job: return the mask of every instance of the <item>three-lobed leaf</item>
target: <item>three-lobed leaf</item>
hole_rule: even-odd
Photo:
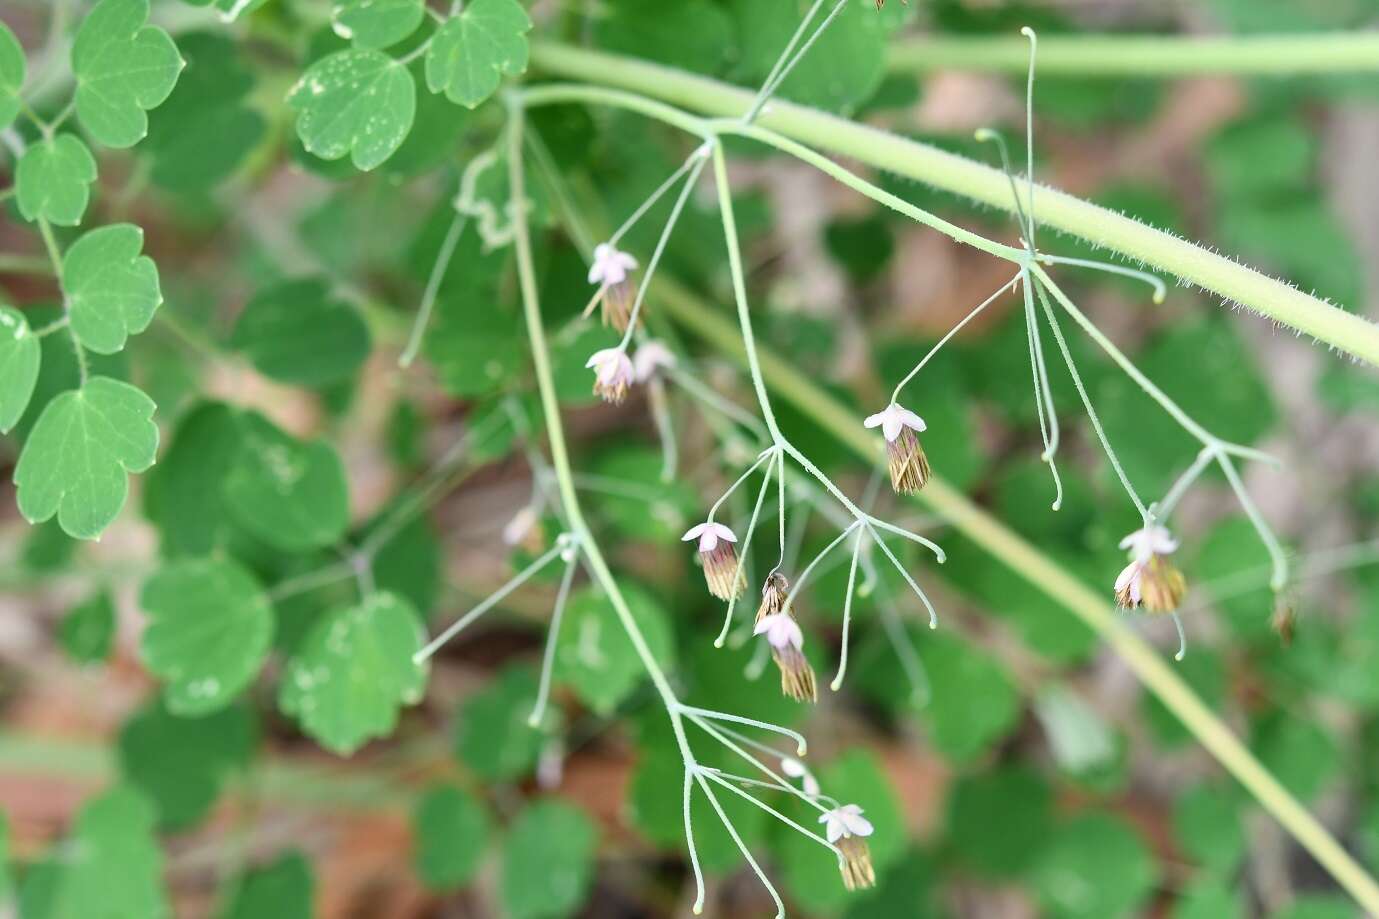
[[[75,100],[77,117],[95,139],[106,146],[118,148],[133,146],[145,136],[149,126],[146,112],[162,103],[172,91],[184,64],[171,37],[161,28],[146,25],[149,13],[149,0],[102,0],[89,13],[78,31],[72,49],[72,67],[77,85]]]
[[[140,604],[150,618],[141,641],[142,656],[149,670],[168,683],[165,694],[169,709],[176,715],[203,715],[225,707],[257,674],[270,648],[274,626],[273,610],[254,576],[231,559],[185,559],[164,566],[144,584]]]
[[[428,668],[413,659],[425,640],[422,624],[414,609],[402,598],[387,592],[374,593],[356,606],[334,611],[320,620],[288,663],[279,689],[279,707],[298,720],[303,730],[328,749],[346,756],[371,739],[388,735],[395,728],[400,708],[420,700]]]
[[[73,243],[63,258],[62,287],[67,299],[72,331],[83,347],[102,354],[115,353],[123,348],[128,336],[146,330],[162,300],[157,267],[149,256],[141,255],[144,231],[132,224],[117,224],[89,231]]]
[[[452,101],[473,109],[492,96],[504,75],[519,76],[527,67],[529,50],[526,34],[532,27],[532,22],[523,7],[514,0],[474,0],[458,15],[445,22],[434,36],[426,57],[426,80],[431,92],[444,92]]]
[[[97,163],[85,144],[73,134],[63,134],[31,145],[17,164],[15,178],[18,208],[25,219],[32,221],[42,219],[54,224],[72,226],[79,224],[88,204],[91,185],[97,178]]]
[[[8,433],[22,417],[35,389],[41,362],[41,347],[38,339],[32,332],[24,314],[8,306],[0,306],[0,433]]]
[[[278,381],[307,386],[321,386],[349,379],[367,357],[370,347],[369,330],[359,313],[348,304],[332,297],[328,282],[322,278],[307,278],[278,283],[263,290],[251,300],[239,317],[231,337],[231,344],[245,354],[258,370]]]
[[[380,49],[394,44],[411,35],[421,24],[425,16],[424,0],[338,0],[332,10],[333,30],[344,39],[352,41],[357,48]]]
[[[415,82],[406,67],[388,55],[374,49],[349,49],[328,55],[310,66],[288,95],[288,104],[298,112],[297,132],[306,150],[325,160],[338,160],[348,155],[356,167],[364,171],[377,167],[396,151],[412,127],[415,114]]]
[[[154,463],[159,435],[152,418],[155,406],[150,398],[134,386],[106,377],[94,377],[79,389],[62,392],[48,403],[27,439],[14,474],[19,510],[32,523],[44,522],[56,515],[63,531],[78,539],[95,539],[112,522],[124,504],[128,490],[127,473],[141,472]]]

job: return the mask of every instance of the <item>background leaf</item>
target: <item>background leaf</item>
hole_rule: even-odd
[[[201,715],[222,709],[255,678],[270,648],[274,625],[273,613],[268,600],[251,574],[235,561],[224,559],[187,559],[165,565],[143,587],[140,604],[149,617],[141,642],[142,656],[148,668],[169,684],[164,691],[170,710],[177,715]]]
[[[297,132],[308,152],[327,160],[339,160],[348,155],[356,168],[369,171],[382,163],[397,150],[411,128],[415,113],[414,81],[407,69],[386,55],[374,50],[347,50],[334,53],[313,64],[288,96],[288,104],[298,111]]]
[[[325,747],[341,755],[349,755],[371,738],[388,735],[396,725],[399,708],[419,700],[425,683],[426,666],[413,661],[413,655],[421,649],[425,637],[419,618],[407,602],[392,594],[378,592],[354,607],[337,610],[321,620],[288,662],[279,691],[279,708],[297,719],[305,731]]]

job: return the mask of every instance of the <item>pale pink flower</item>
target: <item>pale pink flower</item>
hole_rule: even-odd
[[[608,348],[595,352],[586,363],[586,367],[594,370],[595,374],[594,392],[606,401],[615,404],[621,403],[626,396],[629,387],[634,381],[634,372],[632,362],[621,348]]]
[[[803,644],[803,634],[797,622],[786,612],[763,617],[754,627],[754,635],[764,635],[773,649],[782,650],[792,647],[797,650],[801,649]]]
[[[655,340],[648,340],[639,347],[633,357],[633,363],[637,382],[646,382],[654,376],[660,368],[672,368],[676,366],[676,357],[664,344]]]
[[[724,525],[715,522],[707,521],[696,525],[687,531],[682,537],[682,541],[698,540],[698,551],[702,554],[711,553],[718,547],[720,539],[733,544],[738,539],[731,529]]]
[[[896,403],[892,403],[880,412],[868,416],[864,421],[864,426],[869,429],[881,426],[886,442],[894,442],[900,435],[903,429],[908,428],[916,432],[925,432],[926,424],[920,416]]]
[[[864,810],[856,804],[846,804],[820,815],[818,822],[826,825],[826,838],[831,844],[842,838],[870,836],[874,831],[873,825],[863,816]]]
[[[633,256],[619,250],[609,243],[600,243],[595,250],[593,260],[588,273],[589,283],[607,287],[620,284],[626,281],[629,272],[638,268],[638,262]]]

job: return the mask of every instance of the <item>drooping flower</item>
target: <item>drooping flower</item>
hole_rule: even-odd
[[[926,456],[914,433],[926,431],[925,422],[917,414],[893,402],[880,412],[867,417],[863,424],[868,429],[881,427],[887,446],[888,466],[893,489],[900,494],[912,494],[918,492],[929,479],[931,470]]]
[[[596,247],[588,275],[588,283],[600,285],[594,300],[602,305],[601,317],[604,324],[611,324],[620,332],[626,331],[630,318],[635,292],[629,273],[638,267],[637,260],[629,254],[619,250],[609,243],[602,243]]]
[[[817,691],[815,675],[812,667],[802,653],[803,634],[798,624],[788,610],[760,618],[754,627],[754,634],[765,636],[771,651],[772,657],[781,673],[781,686],[783,694],[797,701],[817,701]]]
[[[1116,603],[1123,609],[1138,609],[1142,607],[1152,613],[1170,613],[1177,609],[1186,591],[1185,577],[1168,558],[1180,545],[1163,525],[1151,524],[1129,534],[1120,542],[1120,547],[1130,552],[1131,560],[1117,577],[1115,584]]]
[[[535,552],[539,550],[545,538],[539,515],[535,507],[528,505],[520,509],[505,525],[502,531],[502,538],[505,546],[520,546],[528,551]]]
[[[802,790],[808,797],[818,797],[821,792],[820,785],[815,777],[801,761],[792,757],[782,757],[781,762],[781,771],[790,778],[802,780]]]
[[[762,598],[756,616],[756,622],[759,623],[764,619],[782,612],[788,596],[789,583],[787,578],[778,571],[772,571],[768,576],[762,588]]]
[[[595,371],[594,393],[609,403],[619,404],[625,399],[629,387],[634,381],[634,372],[632,362],[621,348],[608,348],[595,352],[586,363],[586,368],[591,368]]]
[[[855,804],[847,804],[826,812],[820,816],[819,822],[825,824],[826,839],[837,845],[842,855],[840,869],[845,886],[849,890],[873,887],[875,883],[875,876],[868,845],[864,839],[873,833],[873,826],[863,815],[863,809]]]
[[[656,340],[648,340],[639,347],[633,357],[633,363],[637,382],[644,383],[651,379],[660,368],[672,368],[676,366],[676,357],[664,344]]]
[[[712,521],[706,521],[691,528],[682,536],[682,541],[698,540],[697,550],[700,556],[707,585],[711,594],[723,600],[730,600],[739,595],[745,586],[745,580],[741,574],[734,545],[738,538],[730,528]]]

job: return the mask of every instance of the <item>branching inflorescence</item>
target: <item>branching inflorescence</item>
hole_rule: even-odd
[[[919,533],[871,513],[872,497],[855,502],[781,432],[758,359],[722,138],[732,136],[754,139],[811,164],[849,187],[929,227],[1014,265],[1015,273],[944,335],[896,385],[886,406],[862,422],[882,434],[891,486],[898,495],[919,492],[931,475],[919,435],[927,429],[923,419],[899,400],[934,355],[1003,294],[1021,291],[1036,412],[1053,485],[1052,509],[1061,507],[1062,487],[1055,462],[1061,439],[1041,330],[1047,324],[1102,448],[1143,524],[1120,544],[1131,557],[1113,586],[1118,606],[1177,616],[1186,581],[1169,559],[1179,545],[1164,526],[1182,496],[1209,465],[1218,464],[1270,552],[1274,590],[1285,588],[1289,574],[1284,552],[1243,486],[1235,461],[1270,457],[1209,433],[1143,374],[1086,316],[1048,274],[1052,265],[1088,268],[1142,279],[1161,302],[1165,287],[1156,277],[1121,266],[1039,252],[1031,155],[1035,36],[1031,29],[1026,105],[1028,191],[1022,203],[1000,135],[983,129],[977,136],[996,145],[1016,200],[1021,248],[991,241],[897,198],[814,151],[753,123],[794,68],[847,3],[837,0],[821,19],[825,0],[815,0],[749,108],[739,119],[701,119],[641,96],[584,86],[545,85],[510,93],[506,154],[512,226],[502,234],[513,243],[551,454],[550,466],[527,438],[534,482],[533,501],[513,522],[510,543],[521,539],[544,509],[555,513],[565,528],[554,543],[509,582],[441,633],[417,657],[423,659],[557,559],[563,564],[531,725],[540,725],[549,692],[554,644],[576,569],[582,566],[607,596],[668,713],[684,766],[682,811],[699,912],[705,897],[690,814],[695,788],[703,794],[784,915],[781,897],[723,810],[719,795],[725,792],[744,799],[833,852],[848,889],[875,883],[865,839],[873,829],[858,807],[826,796],[804,762],[805,737],[786,727],[682,702],[646,643],[583,516],[559,416],[539,304],[528,221],[524,156],[532,153],[549,180],[557,181],[539,137],[526,129],[527,108],[575,100],[633,109],[690,133],[701,140],[686,159],[606,240],[591,248],[588,280],[595,288],[584,317],[594,312],[623,335],[617,345],[588,356],[595,393],[609,403],[621,403],[633,386],[646,385],[665,457],[662,474],[668,479],[677,467],[664,386],[673,382],[727,428],[721,435],[735,445],[743,427],[759,440],[741,472],[683,539],[694,543],[709,592],[727,605],[715,646],[728,644],[738,603],[749,588],[748,564],[767,498],[775,487],[777,562],[762,576],[756,617],[742,629],[761,639],[751,669],[758,675],[768,657],[778,666],[783,694],[803,703],[817,699],[817,679],[803,651],[805,634],[796,614],[798,595],[841,545],[849,549],[839,660],[829,687],[836,692],[845,680],[853,599],[870,595],[879,583],[874,550],[899,574],[927,610],[930,627],[937,627],[937,611],[887,539],[911,540],[944,561],[943,549]],[[736,310],[759,417],[746,412],[695,378],[686,361],[642,329],[647,292],[689,198],[711,163]],[[1160,501],[1146,504],[1134,487],[1109,440],[1079,374],[1058,320],[1055,304],[1202,446],[1197,456]],[[879,593],[881,618],[918,700],[929,692],[922,667],[899,619],[893,595]],[[642,272],[638,255],[619,248],[627,232],[678,187],[672,209]],[[737,756],[754,774],[743,775],[704,766],[696,755],[687,725]],[[798,538],[811,507],[838,530],[824,548],[798,569]],[[794,795],[819,812],[823,835],[788,818],[761,796],[762,790]],[[742,536],[718,518],[727,502],[758,474],[760,481]],[[794,742],[788,753],[744,732],[750,729]],[[792,492],[805,498],[792,506]]]

